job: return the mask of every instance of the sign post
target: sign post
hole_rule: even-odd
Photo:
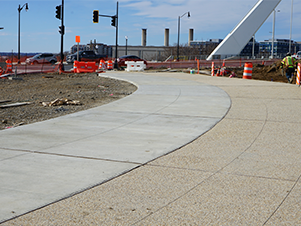
[[[75,40],[77,43],[77,61],[79,61],[79,46],[80,40],[80,36],[75,36]]]

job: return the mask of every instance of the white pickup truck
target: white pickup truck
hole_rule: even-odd
[[[301,58],[301,51],[299,51],[295,54],[291,56],[298,60],[300,60]]]

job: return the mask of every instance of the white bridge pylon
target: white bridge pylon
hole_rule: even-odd
[[[241,21],[226,37],[214,50],[209,56],[206,60],[212,60],[214,56],[219,56],[222,58],[229,56],[233,56],[238,55],[245,46],[250,40],[252,36],[253,36],[266,20],[281,1],[282,0],[259,0],[256,4],[250,11]]]

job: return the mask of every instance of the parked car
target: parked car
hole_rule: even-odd
[[[145,61],[145,60],[138,57],[134,55],[127,55],[120,57],[117,59],[118,67],[123,68],[128,66],[124,63],[127,61],[135,61],[133,62],[139,61],[143,61],[145,65],[147,65],[147,61]]]
[[[79,51],[78,53],[79,57],[79,61],[89,62],[94,61],[94,62],[98,62],[103,59],[103,60],[107,60],[108,55],[101,55],[97,54],[93,51]],[[76,53],[69,55],[66,58],[67,63],[73,63],[76,59],[77,61],[77,51]]]
[[[25,62],[27,63],[25,64],[41,64],[48,63],[55,64],[57,62],[57,58],[56,55],[55,55],[51,53],[40,53],[42,54],[38,54],[30,58],[27,58]]]

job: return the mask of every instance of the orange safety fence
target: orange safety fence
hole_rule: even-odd
[[[214,60],[210,61],[204,60],[199,60],[199,67],[202,68],[208,68],[208,69],[212,67],[212,62],[214,62],[215,67],[219,67],[219,68],[223,67],[224,64],[225,66],[226,67],[232,67],[234,68],[243,67],[246,62],[251,62],[254,64],[252,65],[259,64],[263,64],[266,66],[270,65],[281,59],[274,59],[264,60],[260,59],[254,60],[243,59],[239,59],[237,60]],[[148,62],[147,67],[147,68],[152,69],[169,68],[173,69],[188,68],[198,68],[197,61],[191,60],[189,61],[178,61],[158,62]]]
[[[47,73],[54,72],[58,71],[59,64],[52,65],[50,64],[40,64],[34,65],[18,64],[14,64],[16,63],[12,64],[12,69],[8,71],[5,72],[10,73],[24,74],[33,73]]]

